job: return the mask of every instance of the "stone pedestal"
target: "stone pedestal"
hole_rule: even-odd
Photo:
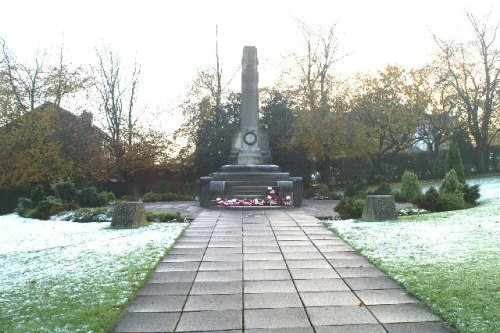
[[[112,221],[111,226],[113,228],[136,228],[147,223],[147,220],[144,205],[142,202],[117,202],[114,208]]]
[[[392,220],[397,219],[397,213],[395,205],[394,197],[390,195],[368,195],[366,198],[362,215],[362,219],[368,221],[381,221]]]

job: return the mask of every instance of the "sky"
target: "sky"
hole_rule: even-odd
[[[239,68],[243,47],[248,44],[258,47],[260,87],[270,87],[276,82],[289,54],[303,50],[302,39],[296,20],[302,21],[311,26],[321,26],[327,28],[336,22],[341,54],[348,55],[336,64],[333,72],[347,76],[360,72],[374,72],[389,64],[399,64],[408,68],[417,68],[432,60],[435,49],[432,34],[445,39],[466,40],[471,37],[464,10],[469,10],[480,18],[490,15],[490,22],[500,22],[500,10],[493,0],[422,0],[418,1],[366,0],[339,1],[335,0],[254,0],[250,1],[232,0],[182,0],[166,1],[144,0],[140,1],[90,0],[83,1],[57,0],[15,0],[2,4],[0,18],[0,37],[4,38],[10,50],[15,53],[19,60],[27,64],[33,63],[37,51],[48,50],[57,62],[57,51],[63,42],[65,56],[72,64],[87,66],[96,63],[95,49],[105,47],[118,52],[123,59],[124,69],[136,60],[142,67],[139,95],[142,108],[162,113],[160,128],[169,133],[177,128],[181,119],[179,106],[197,72],[215,65],[215,27],[218,26],[219,55],[222,62],[224,79],[232,90],[239,91],[241,74]]]

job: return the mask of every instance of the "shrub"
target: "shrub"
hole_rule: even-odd
[[[318,188],[317,197],[321,199],[329,199],[330,197],[330,192],[329,188],[327,184],[320,184]]]
[[[438,202],[437,207],[437,211],[447,211],[464,209],[468,207],[463,198],[463,194],[456,194],[446,193],[442,194],[440,193]]]
[[[29,211],[30,218],[35,218],[45,220],[49,218],[56,210],[55,206],[56,207],[61,205],[62,204],[58,201],[50,199],[46,199],[41,201],[37,204],[36,209],[32,210]]]
[[[413,202],[417,207],[433,212],[440,212],[444,211],[457,210],[467,208],[467,206],[461,194],[451,193],[441,193],[437,191],[434,187],[432,187],[423,195],[418,196]]]
[[[471,186],[467,184],[466,183],[463,189],[463,198],[466,203],[472,204],[476,204],[478,199],[479,199],[480,195],[479,185],[473,185]]]
[[[364,200],[348,198],[345,198],[340,200],[334,210],[339,214],[340,218],[345,219],[350,219],[361,218],[364,206]]]
[[[108,203],[116,200],[115,194],[112,192],[110,191],[106,193],[106,199]]]
[[[78,194],[77,201],[80,206],[85,207],[98,207],[103,206],[107,204],[107,196],[106,192],[98,193],[96,187],[88,187],[81,190]]]
[[[402,196],[400,191],[394,190],[389,194],[393,196],[395,201],[399,203],[406,202],[408,201]]]
[[[352,197],[356,196],[359,192],[366,191],[367,189],[367,182],[364,178],[355,182],[348,184],[344,194],[348,197]]]
[[[64,181],[60,181],[52,184],[51,187],[57,197],[61,199],[62,201],[66,202],[70,202],[75,200],[77,192],[74,185],[71,181]]]
[[[181,214],[177,212],[161,211],[148,211],[147,210],[146,215],[148,222],[180,222],[184,221],[184,219]]]
[[[464,185],[459,179],[455,170],[451,169],[446,175],[441,184],[439,191],[442,193],[454,194],[458,195],[463,196]]]
[[[430,187],[426,192],[424,195],[420,195],[416,197],[413,201],[414,204],[419,208],[427,210],[433,212],[437,211],[437,205],[439,198],[439,193],[434,187]]]
[[[41,201],[45,199],[44,189],[43,189],[42,185],[36,185],[31,191],[30,198],[32,201],[34,205],[36,205]]]
[[[455,170],[457,176],[459,181],[463,184],[465,184],[465,180],[464,167],[458,145],[452,142],[450,145],[446,158],[446,162],[445,171],[447,175],[451,170]]]
[[[18,199],[18,204],[16,210],[16,212],[18,212],[20,216],[25,216],[28,211],[34,208],[34,205],[31,199],[22,197]]]
[[[143,197],[142,201],[145,202],[154,202],[161,201],[161,198],[160,194],[153,192],[148,192],[143,195]]]
[[[131,201],[133,202],[138,201],[138,198],[134,196],[130,195],[125,195],[120,198],[121,201]]]
[[[374,194],[381,195],[387,195],[391,194],[392,190],[392,189],[389,183],[385,182],[384,182],[379,185],[379,186],[374,192]]]
[[[172,193],[162,193],[160,196],[161,201],[189,201],[193,200],[193,197],[191,195],[187,195]]]
[[[77,210],[72,214],[68,217],[71,221],[84,223],[93,222],[111,222],[112,213],[113,211],[107,208],[81,208]]]
[[[417,175],[414,173],[409,171],[405,171],[402,177],[401,184],[401,196],[407,200],[410,201],[414,199],[421,194],[421,190],[420,183],[419,183]]]

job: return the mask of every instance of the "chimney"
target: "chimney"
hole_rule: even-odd
[[[93,119],[93,114],[91,112],[83,111],[80,116],[80,117],[83,121],[85,124],[92,125]]]

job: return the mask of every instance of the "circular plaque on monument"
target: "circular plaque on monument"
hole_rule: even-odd
[[[257,138],[256,134],[252,131],[249,131],[245,133],[243,137],[243,141],[248,145],[253,145],[257,142]]]

